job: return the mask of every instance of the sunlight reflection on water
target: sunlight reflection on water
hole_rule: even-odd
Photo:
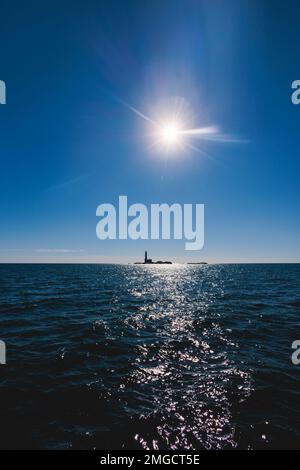
[[[299,399],[298,393],[299,368],[292,367],[287,354],[299,322],[300,266],[276,265],[187,266],[182,265],[160,266],[72,265],[4,266],[0,268],[1,334],[9,348],[9,360],[0,379],[0,418],[8,430],[2,438],[3,446],[12,447],[19,443],[26,448],[98,448],[102,449],[141,448],[149,449],[264,448],[286,441],[299,442],[299,414],[295,401]]]

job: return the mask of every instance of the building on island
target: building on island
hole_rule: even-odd
[[[144,262],[136,262],[133,264],[172,264],[172,262],[170,261],[154,261],[150,258],[148,258],[148,255],[146,250],[145,253]]]

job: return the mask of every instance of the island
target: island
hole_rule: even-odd
[[[152,259],[148,258],[147,251],[145,251],[145,253],[144,262],[136,262],[133,264],[140,264],[138,265],[145,264],[152,264],[150,265],[157,264],[172,264],[172,262],[170,261],[153,261]]]
[[[205,262],[189,262],[186,264],[191,265],[206,265],[209,263]]]

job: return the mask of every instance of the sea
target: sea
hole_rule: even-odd
[[[300,449],[300,366],[292,363],[292,343],[300,338],[300,264],[163,265],[31,264],[1,264],[0,269],[0,339],[6,344],[6,364],[0,365],[0,449],[73,449],[128,450],[241,449]]]

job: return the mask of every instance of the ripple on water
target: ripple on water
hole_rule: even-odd
[[[101,448],[105,449],[140,448],[148,449],[257,448],[298,445],[300,434],[298,403],[299,368],[292,367],[290,360],[290,344],[299,325],[300,269],[299,265],[157,266],[70,265],[8,266],[1,265],[0,270],[0,285],[6,287],[0,291],[1,336],[8,344],[9,360],[0,377],[0,419],[8,431],[0,443],[0,447],[61,448]]]

